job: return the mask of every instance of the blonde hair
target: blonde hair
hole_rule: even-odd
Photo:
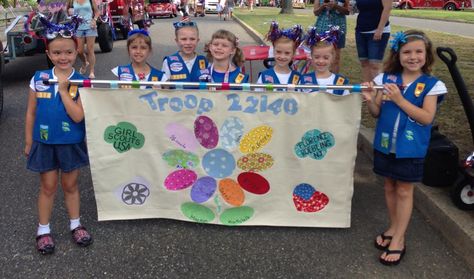
[[[232,59],[232,63],[239,67],[240,67],[244,64],[245,60],[242,50],[238,47],[238,40],[236,36],[231,32],[226,30],[221,29],[213,33],[211,40],[205,45],[205,51],[207,54],[207,58],[210,62],[214,61],[211,53],[209,47],[213,40],[218,39],[225,39],[231,42],[233,45],[235,49],[235,53]]]
[[[272,45],[275,47],[276,44],[279,43],[286,43],[291,42],[293,44],[293,48],[295,52],[297,48],[298,47],[295,41],[285,36],[282,36],[276,40],[272,42]]]
[[[336,48],[333,43],[331,43],[324,41],[319,41],[311,47],[311,54],[313,54],[313,51],[316,49],[320,49],[328,47],[332,47],[332,50],[334,54],[336,49]]]

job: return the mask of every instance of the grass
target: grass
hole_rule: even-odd
[[[444,101],[438,111],[435,122],[439,125],[440,131],[448,136],[459,147],[461,156],[471,151],[473,146],[470,129],[454,84],[445,64],[439,59],[437,59],[433,71],[433,75],[445,82],[448,88],[448,93]],[[435,47],[440,46],[452,48],[456,53],[458,57],[457,67],[459,68],[470,93],[474,93],[474,61],[472,57],[472,49],[474,45],[474,39],[466,38],[454,35],[450,35],[426,30],[425,32],[433,42]],[[245,9],[234,9],[234,15],[241,19],[261,34],[265,34],[268,30],[269,24],[272,20],[277,20],[282,27],[288,27],[296,24],[300,24],[305,27],[314,24],[316,18],[309,14],[279,15],[279,9],[263,8],[257,8],[252,13]],[[352,84],[361,83],[360,66],[356,52],[354,34],[354,20],[348,20],[348,24],[346,40],[346,48],[343,49],[341,63],[341,73],[349,78]],[[375,127],[375,120],[368,115],[366,108],[363,108],[363,118],[362,123],[368,127]],[[392,26],[392,32],[395,32],[407,29],[399,26]]]
[[[408,17],[429,19],[433,19],[453,21],[459,22],[470,23],[474,23],[474,15],[473,10],[450,11],[440,10],[409,9],[407,10],[403,9],[392,9],[391,14],[393,16]]]

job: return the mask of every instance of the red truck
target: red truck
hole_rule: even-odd
[[[409,8],[409,9],[414,8],[436,8],[448,10],[459,10],[467,8],[472,8],[472,0],[399,0],[401,1],[394,1],[399,3],[394,6],[404,9]]]
[[[149,0],[149,3],[147,7],[147,11],[150,18],[161,17],[177,17],[178,12],[176,6],[173,2],[173,0]]]

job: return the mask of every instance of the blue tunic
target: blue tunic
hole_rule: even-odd
[[[72,144],[84,141],[85,133],[85,127],[84,120],[78,123],[74,122],[67,113],[60,96],[59,92],[55,92],[55,85],[44,85],[43,81],[53,77],[53,69],[37,71],[34,76],[34,81],[36,97],[36,116],[33,131],[33,140],[47,144]],[[78,86],[71,85],[69,91],[71,98],[75,101],[79,98]],[[75,72],[74,72],[70,79],[82,80],[86,78]]]
[[[135,73],[131,64],[127,64],[129,65],[118,66],[118,74],[119,80],[124,81],[137,81]],[[161,71],[151,66],[150,65],[151,70],[149,75],[147,81],[161,81],[162,78],[164,73]],[[152,88],[152,86],[148,86],[145,88]]]
[[[292,70],[288,79],[288,80],[284,81],[280,81],[273,68],[265,70],[259,73],[259,78],[261,78],[262,83],[265,84],[292,84],[296,85],[299,83],[300,79],[300,74],[296,71]],[[278,91],[287,91],[284,89],[275,89]]]
[[[316,74],[316,72],[312,72],[310,73],[304,74],[301,79],[301,84],[309,84],[318,85]],[[335,74],[335,78],[333,84],[334,85],[344,85],[349,84],[349,79],[348,79],[341,75],[337,74]],[[337,90],[333,90],[333,94],[338,95],[343,95],[344,93],[344,89],[339,89]]]
[[[206,58],[201,55],[197,55],[197,56],[190,73],[185,62],[179,53],[179,52],[175,53],[175,54],[165,57],[171,74],[170,81],[189,82],[199,82],[201,81],[200,77],[204,74],[206,74],[206,70],[208,66],[208,62]]]
[[[376,128],[374,142],[374,148],[379,151],[385,154],[389,154],[392,147],[392,135],[394,130],[397,117],[400,116],[399,120],[396,138],[395,154],[397,158],[424,158],[426,154],[431,134],[431,124],[427,125],[422,125],[411,118],[393,102],[388,100],[383,100],[381,104],[380,113]],[[414,105],[421,108],[425,97],[438,81],[435,77],[424,74],[412,83],[403,93],[403,97],[408,101]],[[383,79],[383,83],[390,83],[403,84],[401,74],[394,75],[388,74],[384,74]],[[439,102],[443,98],[438,98]]]

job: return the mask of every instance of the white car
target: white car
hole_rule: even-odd
[[[208,13],[217,13],[217,5],[219,2],[219,0],[205,0],[205,12]]]

